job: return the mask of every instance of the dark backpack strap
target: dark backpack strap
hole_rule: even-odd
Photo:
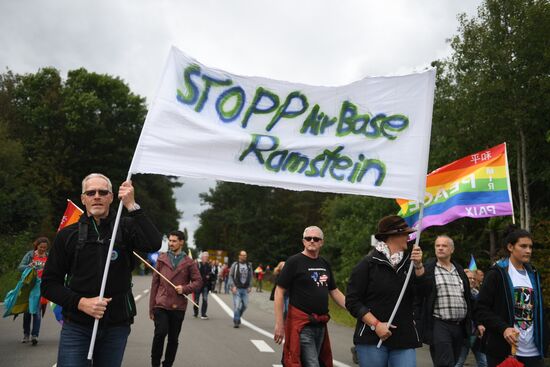
[[[65,249],[70,253],[69,245],[73,237],[77,235],[78,240],[74,250],[71,263],[70,270],[67,276],[66,283],[65,281],[66,286],[69,286],[71,278],[77,268],[78,258],[79,251],[83,248],[87,239],[88,231],[88,223],[78,221],[78,229],[71,233],[67,238],[65,244]]]
[[[76,246],[75,249],[73,260],[71,268],[71,274],[73,274],[75,269],[77,268],[78,256],[79,251],[83,248],[87,240],[88,234],[88,223],[86,222],[79,222],[78,225],[78,241]]]
[[[120,232],[123,230],[122,221],[122,217],[117,231],[115,240],[115,244],[117,244],[120,249],[124,251],[125,256],[127,265],[132,272],[135,267],[135,260],[132,251],[126,245],[123,240],[123,234]],[[110,222],[111,234],[112,237],[114,230],[114,220]]]

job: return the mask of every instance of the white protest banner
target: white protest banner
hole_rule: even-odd
[[[435,78],[435,69],[403,76],[365,78],[345,86],[333,87],[312,86],[254,77],[245,77],[206,67],[175,48],[171,49],[158,92],[146,119],[129,173],[152,173],[175,176],[207,178],[291,189],[345,193],[395,198],[420,199],[424,194],[430,138]]]

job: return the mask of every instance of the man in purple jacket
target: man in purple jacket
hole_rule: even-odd
[[[191,294],[202,287],[202,281],[198,268],[194,261],[187,256],[182,250],[185,242],[185,234],[180,231],[174,231],[169,234],[168,244],[169,248],[168,252],[160,254],[157,261],[156,269],[174,284],[175,288],[157,274],[153,273],[149,304],[150,317],[154,322],[155,328],[151,354],[151,366],[160,366],[166,335],[168,340],[163,363],[164,367],[173,366],[178,345],[178,339],[187,306],[187,299],[183,294]]]

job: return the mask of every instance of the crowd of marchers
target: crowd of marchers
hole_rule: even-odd
[[[465,269],[452,258],[455,245],[450,235],[439,235],[434,242],[435,259],[423,259],[422,248],[409,242],[409,235],[414,232],[400,216],[390,215],[379,220],[375,244],[352,270],[345,293],[339,290],[329,262],[319,254],[325,241],[323,231],[317,226],[306,227],[302,236],[303,250],[277,265],[272,273],[276,282],[271,295],[275,313],[274,341],[283,344],[283,366],[333,367],[333,356],[327,324],[330,319],[328,303],[330,297],[357,320],[353,335],[353,359],[362,367],[416,367],[416,349],[428,343],[434,367],[462,367],[469,352],[473,352],[478,366],[498,366],[510,357],[529,367],[543,367],[548,345],[548,329],[539,274],[530,263],[533,250],[533,236],[525,230],[509,226],[503,245],[505,255],[484,273],[476,269]],[[51,244],[46,237],[39,237],[22,260],[18,270],[37,276],[37,291],[31,293],[23,321],[23,343],[37,345],[42,311],[47,299],[62,307],[63,323],[59,341],[57,366],[120,366],[136,310],[131,288],[131,275],[136,263],[132,251],[155,252],[160,249],[162,236],[137,202],[131,181],[122,182],[117,195],[128,214],[120,220],[115,236],[116,213],[110,209],[115,194],[110,180],[102,174],[94,173],[83,178],[81,200],[86,209],[79,221],[60,230]],[[207,251],[194,260],[185,252],[185,234],[177,230],[168,234],[168,251],[160,253],[153,271],[149,304],[149,317],[155,323],[151,349],[151,366],[172,366],[176,358],[179,337],[188,303],[193,302],[193,316],[208,320],[208,293],[231,293],[233,298],[233,328],[239,328],[255,281],[256,291],[261,292],[264,274],[271,273],[269,267],[253,267],[243,249],[233,263],[212,262]],[[103,298],[99,296],[112,237],[115,239]],[[92,359],[88,359],[88,348],[95,337],[95,344]],[[97,334],[93,324],[98,322]]]

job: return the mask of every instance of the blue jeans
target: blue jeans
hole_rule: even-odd
[[[470,348],[470,340],[466,339],[461,351],[460,355],[455,367],[463,367],[469,352]],[[477,348],[471,348],[474,355],[477,363],[477,367],[487,367],[487,362],[486,355]]]
[[[414,348],[406,349],[392,349],[388,348],[383,345],[378,349],[376,345],[358,344],[356,347],[357,354],[359,361],[359,365],[363,367],[367,366],[372,367],[416,367],[416,352]]]
[[[24,313],[23,320],[23,327],[24,335],[29,336],[27,335],[31,335],[37,337],[38,337],[40,329],[41,321],[41,311],[40,308],[36,314],[31,314],[27,312]],[[30,328],[31,320],[31,316],[32,318],[32,332]]]
[[[322,325],[308,325],[304,326],[300,333],[300,356],[302,367],[320,367],[319,356],[324,339],[325,329],[326,325]]]
[[[242,316],[247,307],[248,303],[248,288],[237,288],[236,294],[233,294],[234,318],[233,316],[233,322],[239,324]]]
[[[200,297],[202,295],[201,316],[206,317],[207,315],[208,300],[209,288],[208,286],[203,286],[201,290],[200,290],[194,294],[195,298],[195,303],[199,305]],[[198,314],[199,310],[197,306],[193,306],[194,314],[196,317]]]
[[[58,351],[57,367],[81,367],[85,366],[104,367],[112,367],[121,366],[128,336],[130,333],[130,326],[121,326],[102,329],[98,329],[94,348],[93,359],[93,363],[87,359],[93,328],[90,326],[84,326],[69,322],[64,322],[61,332]]]

